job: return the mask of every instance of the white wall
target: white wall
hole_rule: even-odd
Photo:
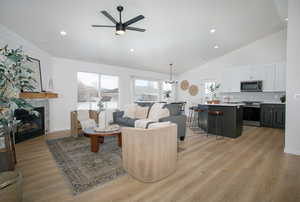
[[[288,33],[287,56],[287,88],[286,127],[285,148],[285,152],[300,155],[300,134],[299,130],[300,116],[299,117],[300,109],[300,78],[299,80],[300,72],[300,0],[289,0],[288,19]],[[298,94],[298,98],[296,97]]]
[[[195,84],[199,87],[200,91],[198,95],[193,97],[189,95],[188,91],[183,91],[180,89],[177,90],[177,100],[189,100],[193,103],[199,103],[203,97],[203,89],[202,80],[210,79],[220,81],[223,71],[227,68],[234,66],[239,66],[261,64],[269,64],[279,62],[286,62],[286,29],[279,32],[266,37],[225,55],[207,63],[199,67],[193,69],[182,74],[178,76],[178,81],[184,80],[188,80],[191,84]]]
[[[9,44],[9,48],[19,48],[21,45],[26,54],[32,57],[40,60],[41,64],[42,79],[43,89],[47,91],[49,78],[51,78],[52,72],[52,57],[46,52],[40,49],[32,43],[26,40],[10,30],[4,26],[0,24],[0,47],[2,47]]]
[[[66,59],[58,58],[53,58],[53,75],[54,91],[59,94],[59,98],[51,101],[50,127],[50,131],[66,130],[70,128],[70,111],[75,110],[77,102],[77,72],[88,72],[106,74],[119,76],[120,96],[120,106],[122,107],[127,104],[131,102],[131,76],[159,79],[163,80],[168,78],[168,75],[147,71],[136,70],[128,68],[99,64]]]

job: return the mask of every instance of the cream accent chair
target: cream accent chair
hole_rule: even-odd
[[[82,131],[81,125],[78,119],[77,111],[73,111],[70,113],[71,121],[71,135],[74,137],[78,137],[82,132]],[[89,116],[90,118],[95,120],[98,125],[99,120],[98,122],[98,120],[99,116],[97,111],[93,110],[89,110]]]
[[[145,182],[153,182],[158,181],[168,176],[173,173],[176,169],[177,159],[177,124],[170,124],[170,125],[157,128],[144,129],[136,128],[122,128],[122,150],[123,166],[126,171],[133,177],[140,181]]]

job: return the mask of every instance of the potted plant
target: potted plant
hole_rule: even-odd
[[[36,82],[32,75],[33,71],[24,65],[25,63],[30,62],[30,58],[26,55],[24,53],[21,48],[15,49],[8,49],[7,44],[4,48],[0,48],[0,137],[0,146],[5,148],[5,140],[8,138],[3,134],[10,134],[11,129],[15,127],[14,115],[14,111],[19,108],[29,111],[37,116],[39,114],[33,110],[33,108],[26,100],[19,98],[19,94],[22,89],[30,90],[34,90],[33,84]]]
[[[209,87],[209,89],[211,96],[211,101],[208,101],[209,104],[219,104],[220,102],[221,101],[217,99],[217,90],[220,88],[221,84],[212,83]]]

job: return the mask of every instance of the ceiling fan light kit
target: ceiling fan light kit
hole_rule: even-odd
[[[123,23],[122,20],[122,11],[125,9],[121,6],[118,6],[117,9],[119,13],[119,22],[118,22],[106,11],[105,10],[101,11],[102,14],[115,24],[116,25],[92,25],[92,27],[102,27],[115,28],[116,30],[116,35],[124,35],[127,29],[128,30],[142,32],[143,32],[147,31],[144,29],[133,27],[130,26],[130,25],[139,21],[145,18],[143,15],[140,15],[127,21]]]

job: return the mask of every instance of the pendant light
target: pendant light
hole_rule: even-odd
[[[178,82],[178,81],[173,79],[173,64],[172,63],[168,65],[170,65],[170,79],[167,81],[164,82],[167,84],[171,84],[171,85],[179,83]]]

